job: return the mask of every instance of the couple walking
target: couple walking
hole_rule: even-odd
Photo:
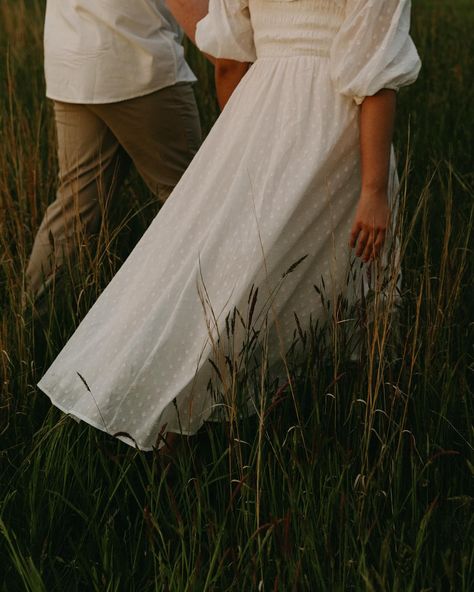
[[[292,343],[296,314],[302,327],[324,316],[323,304],[315,298],[314,285],[322,279],[329,295],[355,299],[365,274],[346,284],[355,257],[371,267],[376,259],[388,268],[396,253],[390,249],[397,190],[395,165],[391,146],[397,89],[416,80],[421,62],[409,35],[410,0],[210,0],[208,7],[191,0],[145,0],[99,5],[91,0],[72,2],[48,0],[47,24],[56,31],[46,29],[46,71],[49,96],[54,99],[60,152],[60,186],[57,200],[50,206],[35,243],[27,275],[38,299],[69,249],[68,229],[79,223],[92,233],[98,223],[96,188],[99,175],[112,188],[123,159],[131,159],[157,197],[176,186],[147,231],[38,384],[57,407],[145,451],[161,445],[163,433],[195,434],[204,421],[221,415],[229,401],[215,396],[230,390],[223,367],[240,349],[248,331],[237,321],[229,333],[229,317],[235,309],[244,314],[252,297],[253,320],[267,319],[257,337],[276,376],[281,370],[283,356]],[[197,116],[189,84],[195,79],[183,60],[178,30],[170,9],[203,52],[217,59],[218,90],[225,108],[200,149]],[[58,231],[55,252],[45,237]]]

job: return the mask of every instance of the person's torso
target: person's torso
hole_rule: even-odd
[[[139,96],[179,82],[196,80],[184,59],[180,29],[162,0],[47,0],[44,38],[47,96],[58,100],[81,103],[104,103],[118,101]]]

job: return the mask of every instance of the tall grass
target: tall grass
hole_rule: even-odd
[[[90,427],[63,417],[34,386],[37,380],[156,213],[156,206],[137,178],[129,182],[110,218],[105,216],[97,246],[69,270],[65,284],[51,297],[46,344],[20,306],[25,266],[35,232],[56,185],[55,141],[50,106],[44,99],[41,50],[43,2],[12,0],[0,5],[0,367],[1,379],[0,582],[1,590],[191,591],[269,590],[466,591],[473,589],[472,510],[472,344],[471,302],[474,90],[473,39],[474,11],[469,1],[415,2],[413,33],[425,65],[419,82],[400,96],[396,143],[402,176],[401,232],[403,276],[402,303],[398,313],[398,331],[384,312],[364,328],[365,343],[358,362],[347,361],[342,330],[331,310],[327,330],[333,346],[325,347],[318,327],[299,337],[301,356],[288,355],[289,384],[275,393],[268,376],[254,378],[254,388],[262,390],[259,413],[249,418],[207,427],[179,450],[174,464],[163,469],[156,455],[140,453]],[[211,71],[191,49],[188,55],[201,79],[197,94],[207,130],[216,116]]]

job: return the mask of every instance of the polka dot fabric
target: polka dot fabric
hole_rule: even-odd
[[[397,88],[416,79],[420,61],[409,38],[409,2],[390,0],[211,0],[209,14],[198,25],[197,40],[203,51],[221,57],[254,61],[190,166],[143,237],[38,384],[55,405],[67,413],[146,451],[159,445],[159,433],[166,431],[194,434],[206,419],[214,417],[219,409],[207,386],[217,377],[212,365],[239,348],[246,335],[237,321],[232,339],[228,335],[229,314],[236,308],[244,315],[248,312],[250,289],[259,287],[253,318],[260,322],[267,312],[269,366],[277,368],[282,355],[293,342],[295,312],[302,326],[328,315],[313,288],[323,278],[328,294],[355,298],[357,291],[346,284],[351,258],[348,239],[360,189],[357,100],[384,87]],[[392,157],[390,191],[391,207],[396,208],[397,179]],[[300,259],[300,264],[286,277],[285,272]]]

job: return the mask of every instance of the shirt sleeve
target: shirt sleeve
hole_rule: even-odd
[[[368,96],[372,96],[382,89],[387,88],[398,91],[400,87],[414,83],[422,66],[419,56],[410,35],[411,0],[347,0],[345,20],[334,38],[331,49],[331,76],[337,91],[344,95],[352,97],[358,105]]]
[[[208,15],[197,23],[196,34],[196,43],[200,50],[216,58],[231,59],[243,62],[254,62],[256,58],[256,52],[254,42],[253,32],[248,5],[248,0],[210,0]]]

